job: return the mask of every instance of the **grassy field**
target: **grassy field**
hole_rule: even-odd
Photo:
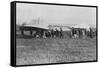
[[[91,61],[96,60],[96,40],[95,38],[91,39],[89,38],[85,39],[87,38],[81,39],[71,39],[69,38],[65,39],[67,38],[60,39],[56,38],[52,39],[42,39],[28,38],[26,39],[22,38],[18,38],[16,39],[17,49],[17,65],[22,65],[37,64],[53,63],[69,62],[73,62],[86,61]]]

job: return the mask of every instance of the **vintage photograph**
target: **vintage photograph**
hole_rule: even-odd
[[[16,3],[16,65],[28,65],[43,64],[62,63],[78,62],[91,61],[96,61],[97,59],[96,53],[97,43],[97,37],[96,20],[96,7],[91,7],[77,6],[73,6],[67,5],[69,6],[55,5],[40,4],[20,3]]]

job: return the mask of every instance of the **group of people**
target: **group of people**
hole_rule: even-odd
[[[96,31],[93,31],[90,27],[88,31],[86,29],[76,28],[72,28],[70,36],[72,38],[82,38],[83,36],[92,38],[96,36]]]
[[[24,30],[22,28],[21,30],[21,34],[24,35],[24,31],[25,30],[31,31],[30,32],[30,36],[34,37],[35,38],[64,38],[65,35],[67,35],[71,38],[83,38],[83,36],[89,37],[92,38],[96,36],[96,31],[94,31],[90,28],[88,32],[86,29],[78,28],[71,28],[70,32],[69,30],[70,33],[69,34],[65,33],[64,32],[60,26],[59,31],[56,27],[55,29],[43,30],[42,29],[40,30],[33,31],[32,28],[26,28],[28,29],[24,28]]]
[[[41,30],[40,30],[33,34],[33,37],[44,38],[57,38],[55,37],[59,38],[57,37],[62,38],[63,36],[63,32],[61,27],[59,31],[58,29],[53,30],[53,29],[45,31]]]

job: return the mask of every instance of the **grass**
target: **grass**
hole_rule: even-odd
[[[96,40],[95,38],[91,39],[90,38],[78,39],[72,39],[66,38],[60,39],[56,38],[52,39],[40,39],[32,38],[28,39],[30,38],[26,39],[22,38],[17,38],[16,40],[17,48],[17,52],[16,50],[17,54],[17,65],[22,65],[37,64],[53,63],[69,62],[73,62],[86,61],[91,61],[96,60]]]

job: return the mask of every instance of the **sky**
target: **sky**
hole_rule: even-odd
[[[90,7],[82,7],[70,6],[66,6],[52,5],[36,4],[31,4],[21,3],[17,3],[17,7],[16,12],[17,18],[16,16],[17,20],[16,18],[18,24],[26,23],[27,24],[33,24],[33,25],[37,23],[38,22],[40,22],[38,23],[42,25],[57,24],[70,24],[68,25],[77,24],[82,24],[91,25],[89,24],[94,25],[96,25],[96,8]]]

